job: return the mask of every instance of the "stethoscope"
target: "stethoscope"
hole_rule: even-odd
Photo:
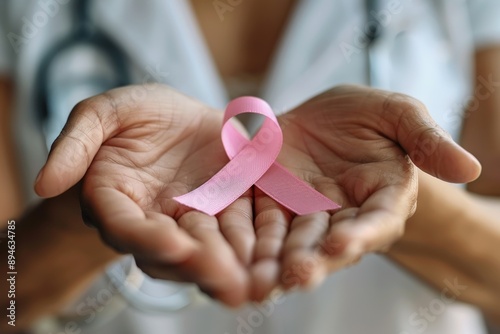
[[[376,43],[381,37],[383,33],[383,29],[382,25],[379,24],[375,25],[370,25],[366,32],[366,36],[368,40],[367,43],[366,68],[367,80],[366,82],[372,87],[377,87],[381,85],[378,79],[380,76],[373,64],[377,64],[380,56],[380,52],[374,47]],[[368,22],[371,13],[378,12],[379,8],[379,1],[375,0],[365,0],[364,3],[365,8],[366,22]]]
[[[43,125],[47,124],[53,114],[60,112],[64,113],[72,108],[75,102],[113,88],[126,85],[132,82],[127,63],[127,57],[112,39],[95,28],[90,17],[90,0],[77,0],[74,6],[72,14],[76,26],[68,36],[51,47],[49,51],[41,60],[36,80],[36,100],[40,108],[39,117]],[[194,286],[179,286],[173,289],[167,288],[156,281],[146,278],[134,264],[133,259],[129,258],[111,265],[106,271],[106,276],[116,292],[131,306],[138,310],[148,312],[176,312],[204,301]],[[375,46],[384,33],[381,25],[373,25],[371,30],[367,32],[368,41],[367,52],[367,81],[373,86],[380,86],[378,68],[372,64],[378,64],[381,54]],[[67,73],[66,69],[79,67],[69,66],[80,53],[85,53],[88,57],[98,60],[100,67],[96,69],[72,73]],[[364,0],[366,15],[378,9],[379,0]],[[143,287],[147,284],[151,285],[148,290]],[[48,138],[49,143],[56,138]],[[163,295],[157,292],[163,290]]]

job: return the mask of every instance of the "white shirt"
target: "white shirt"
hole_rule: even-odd
[[[346,333],[403,334],[410,333],[447,334],[485,334],[480,313],[472,307],[452,302],[385,258],[370,254],[358,265],[334,274],[314,292],[289,294],[274,307],[272,312],[250,306],[238,311],[230,311],[213,302],[172,314],[143,314],[129,308],[111,322],[96,329],[95,321],[81,328],[84,333],[267,333]],[[387,0],[381,8],[386,9],[399,4],[399,10],[390,14],[383,36],[373,50],[380,49],[380,62],[372,65],[380,71],[377,81],[381,88],[404,92],[423,101],[439,124],[457,138],[461,123],[461,108],[470,95],[471,69],[471,55],[475,47],[500,42],[500,2],[495,0],[443,0],[439,9],[431,1]],[[160,1],[107,0],[92,3],[94,23],[119,44],[127,58],[135,82],[141,82],[155,71],[158,79],[212,106],[223,108],[227,102],[225,90],[187,2],[180,0]],[[263,90],[263,96],[278,114],[333,86],[344,83],[367,84],[367,51],[358,40],[367,20],[362,0],[302,0],[287,28]],[[9,43],[0,43],[0,56],[0,65],[11,72],[18,84],[17,108],[19,128],[18,133],[25,161],[27,179],[29,185],[44,157],[43,140],[34,117],[34,74],[39,61],[51,44],[65,36],[64,28],[70,25],[70,4],[61,4],[58,11],[13,58]],[[9,13],[2,29],[19,32],[23,15],[29,19],[42,9],[40,3],[16,1],[3,13]],[[345,46],[357,51],[346,57]],[[442,278],[453,285],[454,277]],[[59,115],[59,125],[68,115]]]

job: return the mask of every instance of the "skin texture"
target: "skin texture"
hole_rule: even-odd
[[[323,236],[327,242],[320,264],[326,264],[329,271],[343,267],[360,257],[364,253],[385,248],[401,235],[405,221],[414,211],[417,187],[414,167],[405,156],[406,151],[418,166],[444,179],[458,182],[475,179],[480,171],[479,163],[435,126],[422,105],[409,97],[355,86],[339,87],[317,97],[282,118],[285,142],[279,161],[319,190],[345,206],[336,214],[324,213],[296,219],[264,195],[248,192],[215,218],[179,205],[171,198],[194,188],[206,180],[227,162],[220,139],[222,113],[208,108],[164,86],[145,86],[148,91],[147,98],[138,105],[129,100],[134,86],[117,89],[84,101],[74,109],[61,135],[54,144],[36,185],[37,192],[43,196],[56,196],[84,177],[82,197],[85,216],[90,223],[97,226],[104,240],[116,250],[133,254],[144,271],[154,277],[196,282],[211,296],[229,305],[236,306],[249,299],[261,299],[275,286],[309,285],[325,273],[311,270],[290,282],[280,281],[268,273],[287,273],[288,267],[301,264],[310,251],[316,249]],[[314,232],[308,231],[303,243],[296,236],[298,226],[314,227]],[[431,142],[434,149],[422,157],[418,142]],[[331,128],[334,124],[340,142],[333,141]],[[457,163],[451,165],[442,163],[438,156]]]

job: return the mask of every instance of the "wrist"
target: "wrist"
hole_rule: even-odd
[[[468,225],[470,208],[474,203],[464,190],[435,178],[429,175],[419,171],[419,188],[417,202],[417,208],[415,214],[407,221],[405,233],[395,246],[393,250],[398,251],[409,250],[418,252],[423,251],[436,255],[456,249],[455,247],[461,247],[463,230],[460,226]]]

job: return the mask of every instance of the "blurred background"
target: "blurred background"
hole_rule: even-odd
[[[211,301],[191,285],[153,280],[142,274],[128,256],[116,261],[114,255],[85,249],[86,238],[95,238],[94,232],[82,230],[78,205],[62,205],[57,200],[42,202],[34,193],[32,186],[53,142],[61,131],[72,108],[81,100],[116,87],[132,84],[159,83],[166,84],[211,106],[222,109],[231,98],[242,95],[260,96],[270,103],[278,115],[327,89],[345,83],[365,85],[408,94],[424,102],[433,118],[457,141],[461,140],[465,121],[478,110],[497,110],[500,66],[500,2],[495,0],[421,0],[279,0],[273,1],[213,0],[2,0],[0,4],[0,220],[4,222],[32,217],[32,224],[17,225],[17,260],[25,271],[18,270],[17,287],[23,297],[18,303],[18,317],[30,319],[29,333],[425,333],[488,333],[484,314],[473,302],[463,304],[449,298],[381,255],[369,255],[358,265],[334,275],[315,292],[293,293],[263,305],[250,305],[240,310],[229,310]],[[499,144],[500,116],[491,117],[481,136],[476,136],[469,148],[484,162],[484,174],[498,180],[497,158],[491,158]],[[138,86],[125,103],[140,104],[154,86]],[[496,186],[491,190],[480,182],[476,187],[495,200],[500,192]],[[57,290],[59,275],[76,284],[66,291]],[[500,282],[500,273],[496,262],[488,279]],[[67,236],[75,230],[83,239],[76,241]],[[60,263],[60,267],[49,270],[45,263]],[[450,277],[443,287],[453,284],[454,275]],[[1,290],[2,308],[6,294]]]

